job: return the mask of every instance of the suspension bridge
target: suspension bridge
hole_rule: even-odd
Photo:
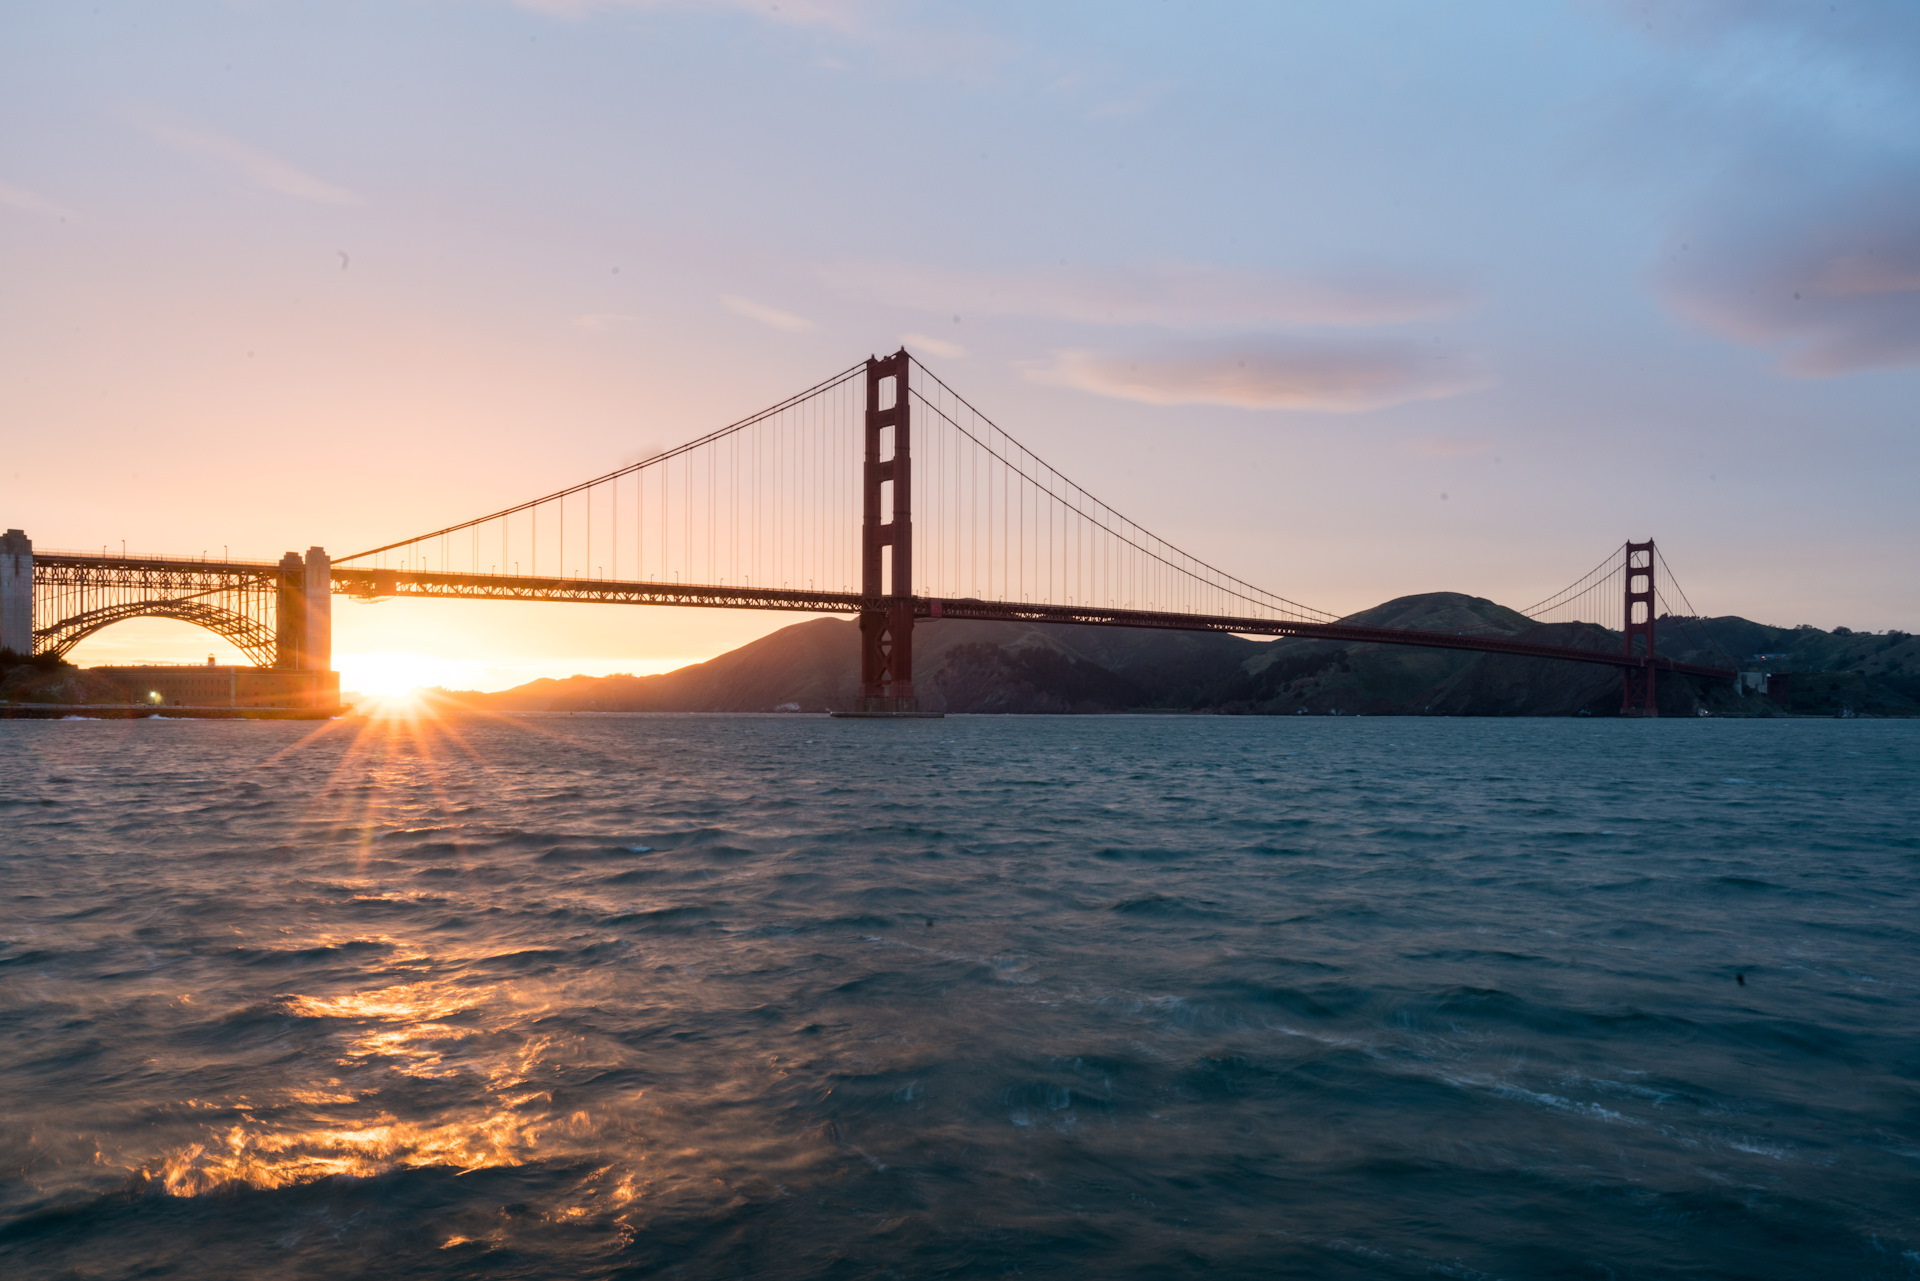
[[[97,630],[134,617],[165,617],[199,625],[232,641],[260,672],[273,696],[339,701],[331,660],[331,597],[420,597],[618,603],[856,615],[860,630],[860,696],[843,714],[876,717],[922,715],[913,677],[914,627],[954,618],[1199,631],[1429,647],[1610,665],[1623,671],[1623,712],[1654,715],[1656,675],[1663,672],[1732,681],[1734,670],[1679,662],[1657,653],[1655,633],[1673,578],[1654,542],[1627,542],[1586,575],[1523,612],[1537,622],[1619,622],[1618,645],[1577,648],[1489,633],[1363,627],[1237,579],[1126,518],[1027,449],[904,350],[862,362],[759,412],[650,458],[505,509],[332,559],[320,546],[270,562],[35,548],[18,529],[0,537],[0,648],[61,656]]]

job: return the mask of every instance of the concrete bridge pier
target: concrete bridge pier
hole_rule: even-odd
[[[34,653],[33,560],[31,540],[20,529],[10,529],[0,536],[0,647],[24,656]]]
[[[305,562],[298,553],[290,551],[284,554],[279,564],[280,573],[275,604],[275,668],[282,670],[300,670],[303,665],[303,640],[305,633]]]
[[[303,657],[305,669],[324,672],[331,670],[331,559],[322,547],[314,546],[309,548],[304,561],[303,603],[304,619]]]
[[[275,668],[292,671],[329,671],[331,666],[331,559],[322,547],[314,546],[303,556],[289,550],[281,559],[275,614]]]

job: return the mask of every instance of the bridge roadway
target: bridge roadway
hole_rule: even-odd
[[[1691,664],[1657,656],[1651,661],[1624,653],[1532,643],[1483,634],[1366,627],[1346,624],[1060,605],[914,596],[915,619],[975,619],[1229,633],[1438,648],[1584,662],[1729,680],[1737,674],[1731,670]],[[858,615],[863,609],[888,607],[890,598],[867,598],[858,593],[703,584],[656,583],[597,579],[366,569],[336,564],[332,569],[333,591],[364,599],[403,597],[536,600],[762,609]]]
[[[1656,657],[1651,661],[1616,650],[1596,650],[1540,644],[1477,633],[1380,628],[1268,618],[1222,616],[1099,607],[914,596],[915,619],[955,618],[1212,632],[1415,646],[1563,660],[1732,680],[1734,671]],[[864,609],[889,607],[889,598],[809,589],[381,569],[335,564],[331,568],[332,593],[370,600],[400,597],[559,601],[755,609],[857,615]],[[58,579],[107,575],[124,587],[180,605],[224,590],[269,588],[280,568],[278,562],[62,551],[34,553],[36,568]]]

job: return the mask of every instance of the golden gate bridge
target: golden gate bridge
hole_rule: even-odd
[[[443,597],[785,610],[858,616],[860,631],[860,695],[843,714],[874,717],[922,715],[912,673],[915,626],[955,618],[1203,631],[1429,647],[1611,665],[1623,671],[1623,712],[1652,716],[1657,672],[1734,680],[1734,670],[1679,662],[1656,653],[1655,627],[1673,577],[1653,541],[1626,543],[1580,579],[1522,612],[1539,623],[1620,619],[1618,647],[1545,643],[1485,632],[1363,627],[1254,586],[1167,542],[1099,500],[1026,448],[904,350],[864,361],[748,417],[623,468],[479,517],[332,559],[320,546],[270,562],[34,548],[18,529],[0,538],[0,648],[63,656],[89,634],[132,617],[165,617],[199,625],[228,639],[289,695],[338,702],[337,676],[331,672],[331,598]]]

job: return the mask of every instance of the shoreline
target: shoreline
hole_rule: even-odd
[[[0,703],[0,719],[58,720],[72,718],[102,720],[161,719],[252,719],[275,720],[325,720],[349,714],[354,710],[350,704],[323,708],[184,706],[163,706],[128,704],[78,704]]]

